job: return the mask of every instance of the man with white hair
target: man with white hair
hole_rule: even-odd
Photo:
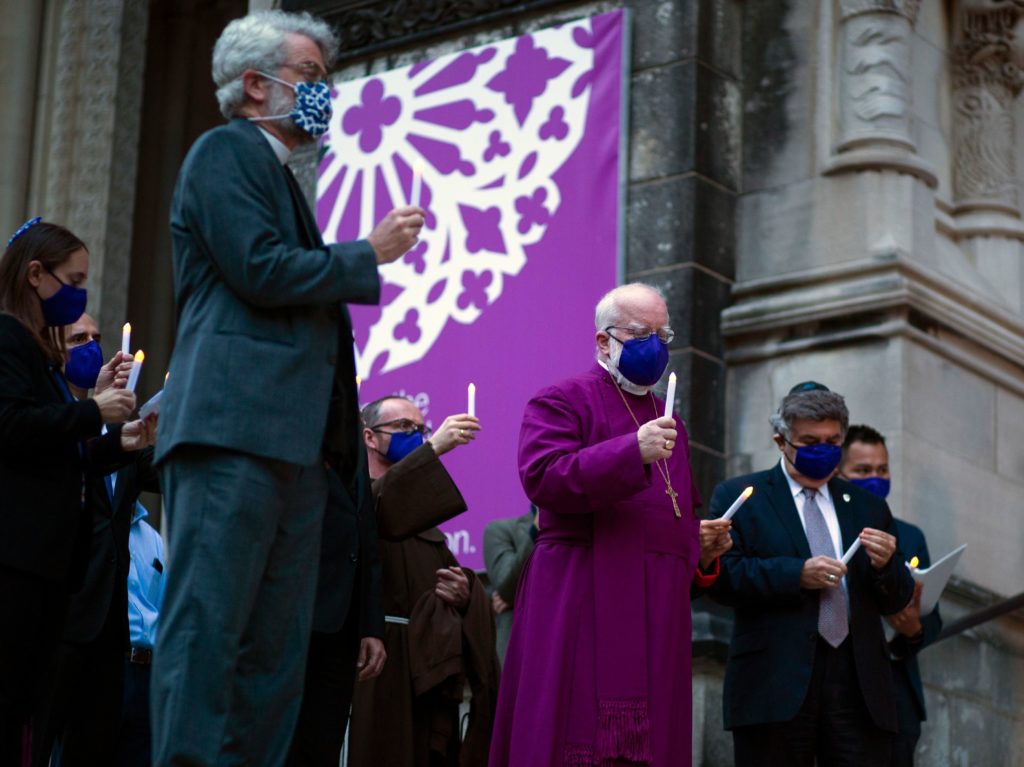
[[[415,243],[424,218],[420,207],[393,209],[363,242],[324,245],[303,194],[285,163],[293,149],[324,134],[331,112],[327,78],[338,46],[328,25],[307,15],[264,10],[229,23],[214,47],[213,73],[222,114],[231,121],[200,136],[182,164],[172,204],[173,261],[178,315],[177,336],[162,404],[162,428],[157,450],[168,513],[169,566],[162,622],[152,673],[154,763],[161,765],[283,764],[299,709],[311,622],[326,491],[325,461],[336,471],[349,492],[354,492],[360,450],[351,325],[343,303],[377,303],[379,295],[378,265],[396,260]]]
[[[694,513],[701,500],[692,480],[686,430],[680,418],[664,416],[664,403],[651,392],[665,370],[672,336],[665,301],[656,289],[639,283],[613,289],[596,306],[597,361],[589,371],[541,390],[526,406],[519,444],[520,475],[527,495],[539,508],[538,534],[533,553],[523,568],[516,597],[516,614],[504,667],[489,764],[495,766],[626,764],[672,766],[687,764],[691,750],[691,588],[705,587],[716,578],[718,556],[731,546],[728,521],[701,522]]]

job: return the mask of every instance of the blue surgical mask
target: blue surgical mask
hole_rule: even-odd
[[[90,389],[95,386],[103,361],[101,346],[94,339],[87,343],[69,349],[69,358],[65,366],[65,378],[76,387],[83,389]]]
[[[627,379],[638,386],[647,387],[652,386],[659,380],[667,366],[669,357],[668,348],[655,333],[644,339],[632,339],[622,343],[622,350],[616,365],[619,372]]]
[[[819,443],[811,445],[796,446],[788,442],[791,446],[796,448],[795,460],[791,462],[800,474],[814,480],[819,480],[828,477],[837,467],[842,457],[842,447],[825,443]]]
[[[395,432],[390,434],[390,441],[388,449],[385,455],[386,459],[392,463],[396,463],[401,460],[423,444],[423,434],[417,430],[412,432]]]
[[[54,274],[48,271],[62,286],[53,296],[46,299],[40,299],[45,324],[50,327],[59,327],[73,324],[81,317],[85,310],[87,303],[87,291],[83,288],[77,288],[64,282]]]
[[[890,479],[878,477],[868,477],[866,478],[851,478],[849,481],[853,484],[866,490],[884,499],[889,495],[891,483]]]
[[[259,73],[268,79],[293,89],[295,93],[295,101],[291,111],[286,114],[260,117],[249,117],[253,121],[265,121],[290,119],[301,129],[315,139],[326,133],[333,113],[330,95],[330,88],[326,81],[290,83],[265,73]]]

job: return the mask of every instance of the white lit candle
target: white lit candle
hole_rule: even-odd
[[[130,354],[131,324],[127,321],[123,326],[122,330],[121,349],[122,353],[128,355]]]
[[[751,486],[747,486],[742,492],[725,513],[722,517],[722,519],[730,520],[738,510],[753,493],[755,489]]]
[[[861,541],[859,536],[848,549],[841,560],[844,565],[847,565],[861,545]]]
[[[421,160],[417,160],[413,167],[413,172],[412,187],[410,201],[411,206],[419,207],[421,202],[424,165]]]
[[[135,353],[133,365],[130,372],[126,388],[129,391],[134,392],[136,387],[141,370],[144,357],[144,352],[140,350]]]
[[[467,413],[471,416],[475,417],[476,397],[476,388],[474,383],[469,383],[468,388],[468,394]]]
[[[665,399],[665,417],[672,417],[673,413],[675,395],[676,391],[677,379],[675,372],[671,372],[669,378],[667,391]]]

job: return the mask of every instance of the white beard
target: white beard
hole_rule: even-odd
[[[618,362],[621,356],[623,345],[616,341],[609,344],[611,351],[609,356],[599,361],[608,371],[616,383],[624,390],[629,393],[636,395],[646,395],[654,387],[648,386],[640,386],[627,379],[618,369]]]

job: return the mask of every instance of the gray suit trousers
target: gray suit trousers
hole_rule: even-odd
[[[303,466],[207,446],[185,445],[174,449],[162,464],[162,486],[168,517],[168,569],[151,681],[153,764],[159,767],[231,765],[283,765],[300,707],[316,584],[322,522],[326,498],[326,478],[323,464]]]

